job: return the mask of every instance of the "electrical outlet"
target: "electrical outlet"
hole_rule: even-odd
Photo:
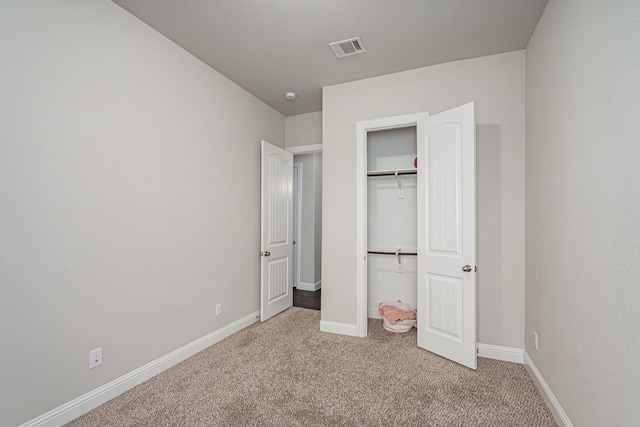
[[[90,355],[89,368],[91,369],[96,367],[102,364],[102,349],[101,347],[90,351]]]
[[[221,308],[222,304],[221,303],[217,303],[219,304],[216,304],[215,311],[215,315],[218,316],[221,314]]]
[[[534,340],[534,346],[535,350],[538,350],[539,346],[539,338],[538,333],[534,331],[534,336],[533,334]]]

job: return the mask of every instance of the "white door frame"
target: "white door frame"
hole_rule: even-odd
[[[377,119],[356,122],[357,137],[356,141],[357,157],[356,162],[357,190],[357,270],[356,279],[357,283],[356,308],[356,336],[363,337],[367,336],[367,324],[368,320],[367,305],[367,168],[367,132],[414,126],[418,127],[420,121],[428,116],[428,112]]]
[[[297,146],[289,147],[285,147],[285,149],[295,155],[300,154],[306,154],[313,153],[322,152],[322,144],[312,144],[314,145]]]

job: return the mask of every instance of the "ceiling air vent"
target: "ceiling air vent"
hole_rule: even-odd
[[[340,58],[366,52],[366,50],[362,42],[359,37],[356,37],[351,39],[330,43],[329,45],[337,57]]]

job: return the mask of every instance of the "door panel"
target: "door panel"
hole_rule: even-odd
[[[475,274],[476,256],[475,229],[475,133],[474,104],[470,103],[426,118],[418,125],[418,157],[419,161],[418,180],[418,311],[418,346],[474,369],[476,368],[476,278]],[[469,266],[469,271],[463,271],[464,266]]]
[[[461,308],[462,288],[462,282],[458,279],[442,276],[432,275],[428,275],[428,282],[427,287],[430,293],[429,298],[430,303],[429,310],[429,319],[428,324],[433,332],[436,332],[457,340],[462,341],[463,337],[462,330],[462,311],[458,308]]]
[[[461,125],[457,123],[447,123],[434,128],[430,135],[428,165],[429,182],[430,186],[428,190],[431,197],[429,204],[430,229],[429,248],[429,253],[452,254],[461,254],[461,215],[459,215],[461,200],[460,184],[461,180]]]
[[[261,321],[264,321],[293,305],[293,154],[262,140],[261,203]]]

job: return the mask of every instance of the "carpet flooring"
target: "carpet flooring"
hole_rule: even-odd
[[[293,307],[264,323],[257,323],[212,346],[67,424],[74,427],[89,426],[533,426],[556,426],[552,416],[523,366],[479,357],[477,370],[473,371],[417,347],[415,329],[405,334],[396,334],[383,330],[380,320],[370,320],[368,338],[358,338],[319,332],[320,311]]]

